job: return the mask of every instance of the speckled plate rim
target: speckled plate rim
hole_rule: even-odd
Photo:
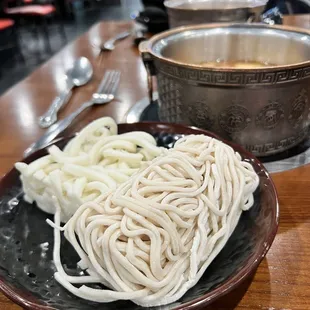
[[[274,205],[272,209],[273,211],[272,225],[269,234],[261,244],[258,250],[252,254],[243,268],[228,278],[217,287],[204,294],[200,297],[187,302],[180,306],[176,306],[173,310],[191,310],[200,308],[209,304],[228,293],[239,286],[242,282],[253,274],[267,253],[271,246],[277,233],[279,221],[279,206],[276,188],[268,172],[261,162],[252,154],[238,145],[225,140],[213,133],[199,128],[176,124],[157,122],[140,122],[136,123],[127,123],[118,125],[119,133],[127,132],[136,130],[145,131],[150,133],[161,132],[180,134],[203,134],[220,140],[231,146],[234,150],[238,152],[260,170],[263,174],[273,195]],[[28,294],[24,291],[9,284],[0,276],[0,291],[15,303],[26,309],[39,310],[55,310],[55,308],[45,305],[35,298],[32,294]],[[28,163],[46,154],[47,149],[50,145],[63,143],[68,141],[74,136],[57,138],[47,146],[39,150],[21,161]],[[13,167],[0,181],[0,190],[7,187],[3,183],[11,183],[17,170]]]

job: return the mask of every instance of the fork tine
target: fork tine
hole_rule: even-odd
[[[118,71],[112,70],[110,70],[109,73],[109,77],[106,83],[105,82],[105,86],[103,90],[102,89],[102,93],[109,94],[111,92],[111,88],[113,87],[115,79],[115,76]]]
[[[115,74],[111,90],[110,89],[110,94],[115,95],[117,89],[119,85],[120,79],[120,72],[118,71],[116,71]]]
[[[117,71],[113,71],[110,82],[108,86],[108,89],[106,91],[107,94],[112,94],[112,90],[114,87],[114,85],[117,80]]]
[[[106,85],[105,93],[109,93],[112,85],[113,85],[113,83],[115,72],[116,71],[112,70],[110,72],[110,76],[109,81]]]
[[[106,87],[104,91],[105,94],[111,94],[111,90],[112,90],[114,85],[117,78],[118,71],[113,71],[115,70],[111,71],[110,78],[107,84],[106,83]]]
[[[113,84],[114,75],[114,71],[112,70],[111,69],[110,74],[108,81],[105,85],[105,87],[103,91],[102,92],[102,93],[107,94],[111,93],[110,92],[111,87]]]
[[[96,93],[101,93],[106,89],[108,84],[111,77],[111,71],[109,70],[107,71],[106,71],[97,89]]]

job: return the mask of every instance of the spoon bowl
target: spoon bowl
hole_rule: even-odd
[[[132,32],[127,31],[123,31],[125,32],[120,33],[106,41],[101,45],[100,49],[104,51],[113,51],[115,47],[115,42],[121,40],[122,40],[128,37],[131,33]]]
[[[91,64],[89,60],[85,57],[80,57],[74,62],[73,66],[69,71],[68,69],[67,75],[68,81],[71,81],[73,85],[74,86],[78,87],[86,84],[91,78],[93,74],[93,69]]]
[[[103,49],[107,51],[112,51],[116,48],[115,47],[114,43],[110,42],[105,42],[103,45]]]
[[[39,117],[39,123],[40,127],[45,128],[49,127],[57,121],[57,114],[60,109],[68,102],[71,96],[73,87],[78,87],[86,84],[91,78],[93,74],[93,69],[91,64],[89,60],[85,57],[80,57],[74,62],[73,67],[66,71],[66,76],[67,84],[66,89],[61,92],[54,100],[45,114]]]

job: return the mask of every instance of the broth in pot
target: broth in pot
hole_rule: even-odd
[[[274,65],[266,62],[252,61],[211,61],[209,62],[203,62],[198,64],[205,67],[221,68],[224,69],[250,69],[263,68],[268,66],[272,66]]]

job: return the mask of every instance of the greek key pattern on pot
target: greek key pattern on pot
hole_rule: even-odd
[[[276,150],[280,149],[284,149],[294,146],[292,145],[296,145],[302,141],[306,136],[309,132],[309,131],[308,127],[305,127],[296,135],[288,138],[273,142],[264,144],[250,145],[245,145],[245,148],[249,151],[255,154],[256,153],[263,154],[261,153],[268,154],[272,153]]]
[[[160,63],[157,61],[156,66],[158,71],[164,74],[180,79],[198,82],[198,83],[213,84],[218,85],[220,84],[240,86],[261,84],[268,85],[280,84],[296,80],[306,79],[310,77],[310,67],[282,70],[271,72],[258,71],[256,72],[238,72],[234,71],[228,72],[223,72],[200,69],[199,68],[195,69],[185,68],[180,66]]]

